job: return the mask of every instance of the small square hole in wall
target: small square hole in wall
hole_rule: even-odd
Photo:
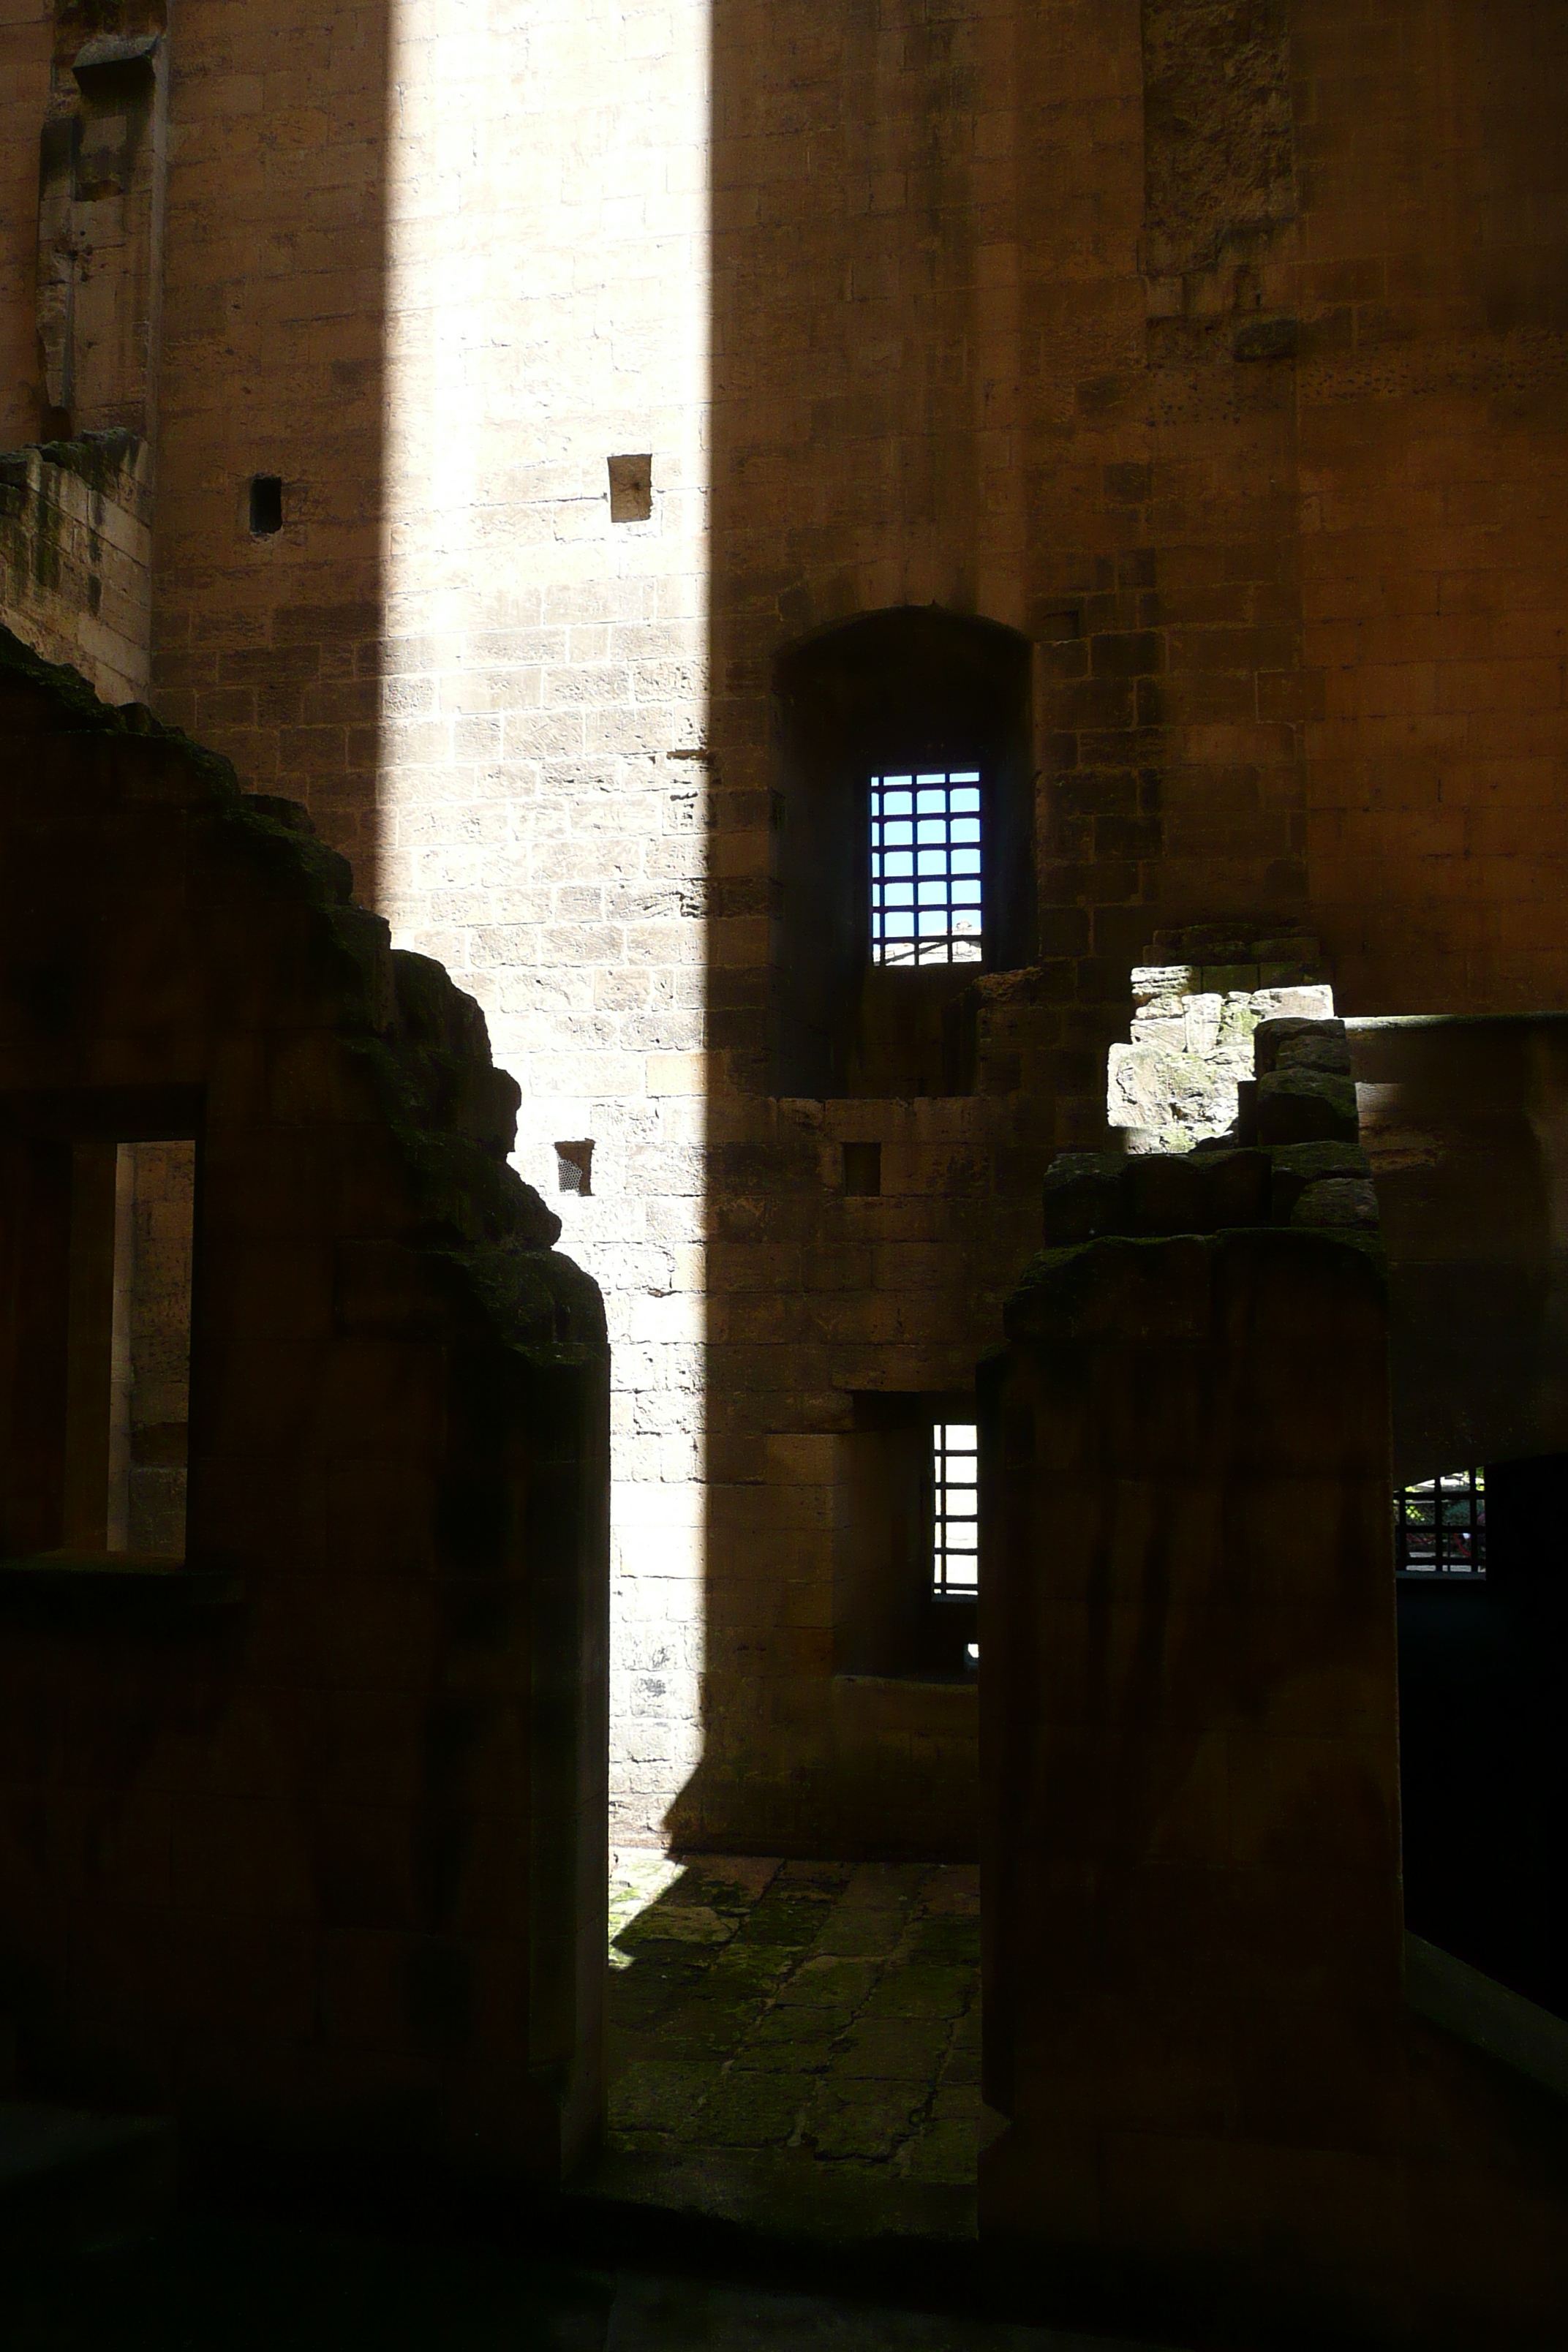
[[[880,1142],[847,1142],[843,1145],[844,1192],[848,1196],[874,1197],[881,1194]]]
[[[282,478],[258,475],[251,478],[248,511],[250,533],[255,536],[274,536],[282,530]]]
[[[651,515],[651,455],[625,455],[609,457],[608,468],[611,521],[616,523],[648,520]]]
[[[594,1145],[592,1140],[556,1142],[559,1192],[589,1196],[592,1191],[591,1170]]]

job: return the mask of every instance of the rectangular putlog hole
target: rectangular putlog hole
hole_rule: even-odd
[[[651,518],[651,454],[613,456],[607,458],[611,523],[620,523],[645,520]]]
[[[842,1146],[843,1159],[844,1190],[847,1196],[875,1197],[881,1194],[881,1147],[879,1141],[847,1142]]]
[[[590,1196],[592,1192],[591,1173],[594,1145],[592,1140],[556,1142],[558,1189],[559,1192]]]
[[[252,536],[271,536],[281,531],[283,521],[282,500],[283,486],[281,478],[258,475],[251,479],[248,506],[248,526]]]

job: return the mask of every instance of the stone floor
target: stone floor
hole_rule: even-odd
[[[816,2237],[972,2237],[979,2131],[979,1874],[973,1868],[699,1858],[684,1863],[637,1849],[612,1857],[609,2010],[609,2150],[595,2184],[605,2193]]]
[[[607,2254],[604,2266],[520,2257],[476,2245],[210,2221],[186,2224],[149,2238],[105,2243],[30,2273],[0,2271],[0,2338],[8,2352],[1140,2352],[1137,2347],[1005,2321],[907,2307],[847,2294],[795,2292],[774,2285],[621,2270]]]
[[[978,2085],[978,1887],[973,1870],[707,1860],[682,1864],[640,1851],[614,1859],[610,1965],[611,2143],[594,2194],[568,2200],[524,2246],[394,2230],[356,2233],[190,2209],[143,2226],[118,2195],[62,2251],[6,2249],[4,2222],[21,2186],[0,2163],[0,2343],[18,2352],[335,2352],[366,2343],[384,2352],[1138,2352],[1138,2347],[989,2315],[975,2261],[973,2182],[982,2115]],[[16,2110],[16,2147],[37,2167],[37,2124]]]

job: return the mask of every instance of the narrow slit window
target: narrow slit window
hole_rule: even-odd
[[[978,1582],[978,1497],[977,1429],[975,1424],[939,1422],[932,1428],[932,1585],[936,1599],[975,1599]]]
[[[874,776],[869,786],[870,960],[878,965],[920,966],[980,962],[983,952],[983,873],[982,812],[978,771]]]
[[[1407,1486],[1396,1493],[1394,1500],[1396,1570],[1402,1577],[1484,1579],[1486,1572],[1486,1516],[1484,1467],[1448,1473]]]
[[[67,1549],[181,1558],[185,1552],[195,1147],[191,1139],[78,1143],[74,1150],[65,1538]]]
[[[195,1145],[189,1140],[122,1143],[118,1149],[115,1328],[111,1379],[116,1411],[123,1390],[123,1543],[132,1552],[184,1556],[185,1545]]]

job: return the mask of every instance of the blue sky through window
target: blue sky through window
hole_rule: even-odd
[[[983,934],[983,897],[980,777],[977,771],[872,776],[869,812],[871,959],[874,963],[908,966],[981,961]]]

